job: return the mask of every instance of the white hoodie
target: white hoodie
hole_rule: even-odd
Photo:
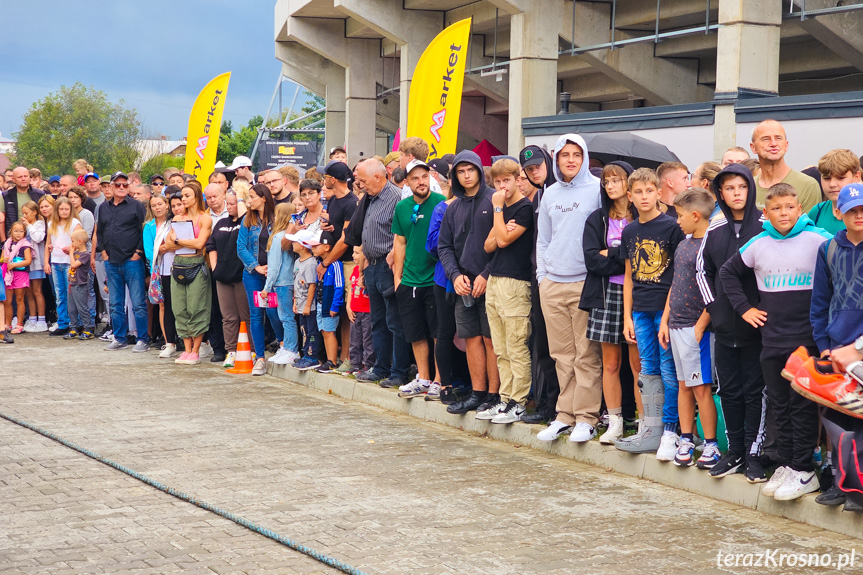
[[[584,262],[583,235],[586,220],[590,214],[601,207],[600,181],[589,172],[589,153],[583,138],[576,134],[565,134],[559,138],[553,153],[553,168],[558,181],[546,189],[540,204],[538,220],[538,235],[536,248],[537,262],[537,279],[540,284],[546,277],[557,283],[572,283],[586,280],[587,270]],[[576,144],[583,150],[583,162],[577,175],[569,182],[564,182],[557,160],[558,153],[569,141]]]

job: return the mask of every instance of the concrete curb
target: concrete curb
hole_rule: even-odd
[[[751,485],[739,474],[716,480],[709,478],[706,473],[694,467],[680,468],[670,463],[659,462],[651,455],[628,454],[594,440],[583,444],[573,444],[561,438],[553,442],[543,442],[535,439],[542,426],[518,423],[511,425],[494,425],[487,421],[476,420],[472,412],[466,415],[453,415],[446,412],[446,407],[438,402],[427,402],[421,398],[403,399],[398,397],[397,391],[339,376],[307,371],[303,372],[287,366],[268,364],[268,373],[278,378],[326,393],[463,430],[486,435],[494,439],[550,453],[627,475],[635,476],[711,498],[745,507],[857,538],[863,539],[863,514],[843,512],[841,507],[829,507],[815,503],[815,493],[794,501],[780,502],[760,494],[761,485]]]

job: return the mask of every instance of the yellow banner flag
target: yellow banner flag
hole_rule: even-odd
[[[192,174],[199,180],[203,177],[208,177],[213,170],[216,162],[216,158],[225,100],[231,73],[229,72],[218,76],[209,82],[199,94],[193,106],[189,120],[184,170],[186,174]]]
[[[448,153],[455,153],[456,147],[464,77],[471,22],[470,17],[451,25],[438,34],[425,50],[419,60],[412,78],[409,97],[407,132],[406,137],[420,137],[428,142],[430,150],[429,159],[440,157]]]

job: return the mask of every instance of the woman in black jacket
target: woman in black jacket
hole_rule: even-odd
[[[228,215],[214,224],[212,233],[207,244],[208,255],[213,278],[216,282],[219,305],[222,316],[223,330],[227,354],[223,366],[233,368],[240,322],[250,322],[250,314],[247,295],[242,281],[243,265],[237,254],[237,241],[242,218],[238,213],[237,195],[231,190],[226,196],[226,204]]]
[[[611,444],[623,434],[621,371],[623,332],[623,293],[624,261],[619,248],[623,228],[637,217],[637,213],[629,200],[627,179],[633,170],[632,166],[623,161],[614,161],[604,167],[601,178],[601,191],[602,207],[591,214],[586,221],[583,239],[585,262],[588,272],[580,301],[579,308],[590,313],[586,338],[601,343],[603,367],[603,394],[609,417],[608,429],[600,439],[600,443]],[[630,365],[636,381],[640,366],[637,346],[631,344],[629,356]],[[640,394],[636,391],[635,396],[640,414],[642,410]]]

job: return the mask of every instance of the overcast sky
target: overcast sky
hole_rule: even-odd
[[[127,106],[136,108],[146,136],[167,135],[171,140],[186,136],[188,118],[194,99],[207,82],[221,73],[232,71],[224,117],[236,126],[246,124],[253,115],[265,115],[281,67],[274,55],[274,0],[78,0],[0,0],[0,132],[5,140],[20,128],[22,118],[32,103],[65,85],[70,86],[77,81],[104,91],[113,102],[124,98]],[[294,91],[285,83],[284,106],[288,106]],[[301,95],[297,107],[305,102]]]

